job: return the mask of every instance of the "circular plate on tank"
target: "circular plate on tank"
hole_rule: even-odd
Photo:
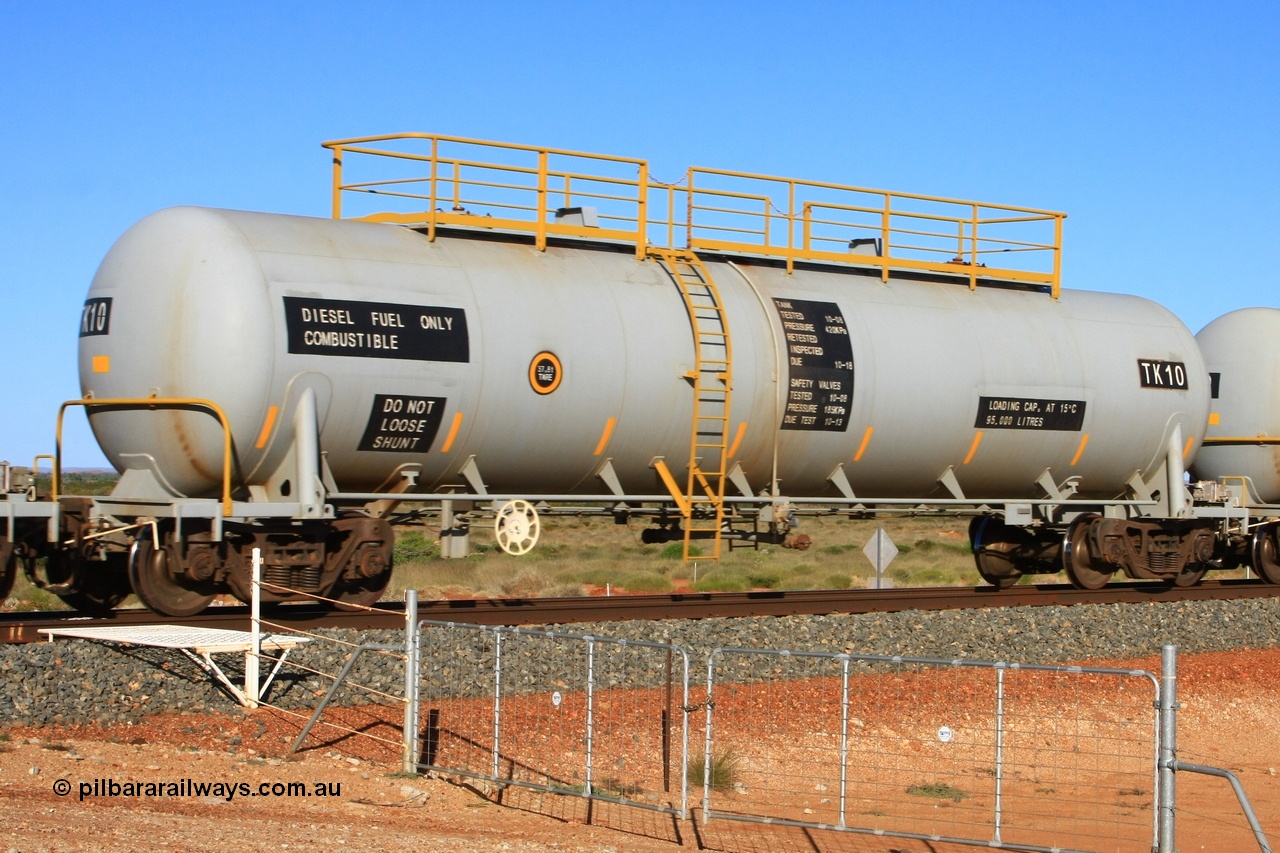
[[[563,378],[561,362],[555,354],[544,350],[534,357],[529,368],[529,381],[533,390],[540,395],[546,395],[555,391],[559,386]]]

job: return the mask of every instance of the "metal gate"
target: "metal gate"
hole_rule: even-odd
[[[1156,846],[1159,679],[1148,671],[827,653],[716,649],[708,661],[705,749],[707,765],[731,766],[733,783],[707,775],[703,781],[704,818],[762,822],[940,841],[953,841],[1036,850],[1151,851]]]

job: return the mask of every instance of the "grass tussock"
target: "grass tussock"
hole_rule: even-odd
[[[909,795],[935,799],[942,799],[960,802],[969,795],[962,790],[945,783],[932,783],[926,784],[909,786],[905,791]]]
[[[711,789],[720,792],[728,792],[733,790],[738,778],[741,758],[730,749],[712,754],[709,763],[704,753],[691,757],[688,767],[688,778],[690,787],[703,787],[709,783]]]

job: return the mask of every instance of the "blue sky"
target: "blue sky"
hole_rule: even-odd
[[[22,464],[51,449],[57,405],[79,395],[75,359],[80,306],[99,262],[117,236],[148,212],[178,203],[327,216],[329,168],[321,140],[398,131],[424,131],[647,158],[656,177],[672,181],[693,164],[1066,211],[1064,286],[1135,293],[1168,305],[1194,331],[1229,309],[1280,304],[1273,253],[1280,248],[1280,4],[1259,2],[725,2],[721,3],[455,2],[0,2],[0,156],[0,337],[6,354],[0,374],[0,458]],[[77,413],[66,435],[69,465],[106,464]]]

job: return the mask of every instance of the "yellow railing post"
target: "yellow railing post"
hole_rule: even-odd
[[[884,192],[884,209],[882,219],[882,238],[881,255],[882,281],[886,283],[889,279],[890,233],[890,227],[892,211],[891,204],[891,193]]]
[[[674,231],[676,223],[674,217],[675,201],[674,203],[675,191],[675,186],[671,185],[667,187],[668,201],[668,223],[666,248],[674,248]]]
[[[438,178],[438,138],[432,136],[431,145],[429,192],[428,228],[428,240],[434,242],[436,237],[438,194],[437,182]]]
[[[56,465],[56,456],[47,454],[38,454],[33,458],[32,473],[32,489],[36,488],[36,482],[39,472],[39,464],[42,459],[51,461],[51,499],[57,501],[60,484],[60,472],[58,472]]]
[[[647,169],[647,162],[641,162],[638,167],[638,197],[636,255],[637,260],[644,260],[647,253],[647,231],[648,183],[649,177]]]
[[[687,184],[687,203],[686,226],[686,247],[691,249],[694,247],[693,238],[694,187],[694,181],[693,179],[694,171],[692,167],[686,172]]]
[[[795,220],[795,180],[788,180],[789,196],[787,218],[788,249],[786,263],[787,274],[791,274],[794,270],[794,242]],[[765,246],[769,246],[769,236],[766,231]],[[767,206],[770,202],[766,200]]]
[[[972,204],[972,218],[970,236],[971,246],[970,269],[970,287],[971,291],[975,291],[977,287],[978,253],[977,249],[978,243],[979,207],[977,203]]]
[[[342,165],[342,148],[336,146],[333,150],[332,191],[332,218],[341,219]]]
[[[762,200],[764,215],[764,224],[762,238],[764,246],[768,246],[771,232],[771,224],[772,226],[771,214],[772,204],[767,197]]]
[[[1061,260],[1062,247],[1063,215],[1055,215],[1055,242],[1053,254],[1053,268],[1051,290],[1052,298],[1057,299],[1060,294]]]
[[[536,215],[537,219],[536,248],[540,251],[545,251],[547,235],[547,187],[548,165],[548,153],[545,149],[538,152],[538,176]]]

